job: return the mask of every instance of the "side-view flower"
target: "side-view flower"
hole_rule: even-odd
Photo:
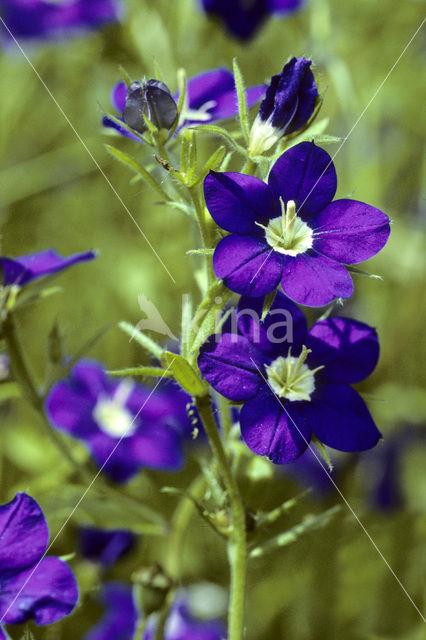
[[[93,260],[97,254],[93,251],[89,251],[82,253],[77,253],[65,258],[61,257],[54,249],[48,249],[42,251],[13,258],[9,258],[4,256],[0,256],[0,269],[3,275],[3,285],[6,286],[16,285],[21,287],[39,278],[51,275],[64,270],[76,264]]]
[[[272,462],[282,464],[296,459],[306,450],[313,435],[323,444],[341,451],[362,451],[374,447],[381,436],[362,398],[350,385],[363,380],[374,370],[379,356],[379,345],[375,330],[367,325],[349,318],[331,318],[317,322],[309,331],[303,313],[281,293],[277,293],[271,309],[263,322],[258,323],[253,317],[261,317],[263,300],[242,298],[239,307],[242,312],[238,318],[238,335],[224,332],[218,341],[214,335],[202,347],[198,361],[201,372],[215,390],[231,400],[244,403],[240,416],[242,436],[248,447],[256,454],[269,457]],[[292,343],[276,324],[276,313],[283,310],[290,311],[293,321]]]
[[[53,387],[46,400],[46,412],[52,426],[84,442],[98,467],[103,467],[103,472],[116,482],[124,482],[134,475],[142,467],[171,471],[180,469],[183,463],[182,442],[182,429],[187,429],[186,425],[176,424],[173,397],[134,383],[127,379],[118,381],[107,376],[103,367],[94,361],[82,360],[73,368],[68,379],[60,382]]]
[[[232,117],[238,113],[238,104],[233,75],[230,71],[224,68],[219,68],[199,74],[188,80],[186,86],[185,100],[178,127],[188,126],[192,124],[205,124]],[[120,82],[112,89],[111,100],[114,108],[120,113],[121,119],[136,130],[139,130],[125,118],[126,98],[128,98],[128,90],[124,82]],[[255,104],[265,94],[266,88],[265,84],[251,87],[246,89],[247,102],[249,107]],[[115,129],[125,136],[138,142],[142,140],[106,115],[103,119],[103,125]],[[175,103],[179,102],[179,92],[173,96]]]
[[[18,493],[12,501],[0,507],[0,619],[3,624],[20,624],[33,618],[37,625],[49,625],[63,618],[73,610],[78,600],[78,587],[73,573],[67,563],[56,557],[44,557],[49,542],[49,533],[46,520],[38,503],[26,493]],[[0,638],[8,638],[0,627]]]
[[[30,39],[47,39],[59,37],[67,37],[81,31],[97,29],[105,23],[118,21],[122,12],[122,4],[116,0],[73,0],[62,3],[45,0],[0,0],[0,13],[14,37]]]
[[[287,150],[276,162],[270,172],[267,184],[255,177],[237,173],[210,173],[204,181],[204,192],[207,207],[214,220],[221,228],[231,233],[220,241],[214,252],[213,263],[215,273],[231,291],[256,297],[271,293],[280,283],[285,294],[297,303],[313,307],[326,305],[337,297],[348,298],[354,293],[352,279],[344,265],[362,262],[379,252],[386,243],[390,232],[389,219],[382,211],[356,200],[340,199],[332,202],[337,186],[336,172],[331,158],[325,151],[309,142],[303,142]]]
[[[252,0],[250,3],[245,0],[201,0],[201,5],[206,12],[218,18],[223,21],[228,31],[236,37],[242,40],[250,39],[260,27],[266,18],[271,14],[284,17],[288,14],[299,9],[303,5],[303,0]]]

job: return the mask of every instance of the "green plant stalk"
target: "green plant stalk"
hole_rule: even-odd
[[[228,558],[230,566],[231,575],[230,596],[228,612],[228,640],[243,640],[244,634],[245,593],[247,569],[247,548],[245,510],[237,484],[232,472],[230,464],[222,443],[212,412],[210,397],[194,398],[194,399],[209,440],[214,456],[218,464],[228,495],[232,519],[232,529],[228,543]]]
[[[251,175],[255,175],[257,168],[257,163],[253,160],[249,158],[248,158],[242,168],[241,171],[242,174]]]
[[[21,385],[28,400],[33,407],[41,417],[46,433],[53,443],[61,452],[76,471],[87,479],[87,472],[75,459],[61,439],[51,427],[48,423],[44,411],[44,398],[39,392],[17,334],[16,324],[12,313],[9,313],[3,324],[2,330],[4,339],[5,339],[13,371],[18,381]]]
[[[199,228],[203,246],[206,249],[210,248],[211,243],[209,229],[208,229],[205,215],[204,208],[200,199],[198,186],[188,188],[194,207],[194,209]],[[208,255],[205,258],[207,281],[207,285],[208,287],[214,282],[215,278],[212,261]]]

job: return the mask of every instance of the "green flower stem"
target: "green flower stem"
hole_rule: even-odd
[[[220,414],[220,423],[223,430],[223,439],[225,443],[228,441],[232,426],[231,406],[228,400],[219,394],[218,393],[217,398],[218,406]]]
[[[203,248],[207,249],[211,247],[211,242],[209,230],[207,224],[204,207],[200,195],[198,187],[194,186],[195,187],[188,187],[189,192],[194,206],[194,209],[203,245]],[[207,283],[208,287],[214,282],[215,278],[212,261],[209,256],[206,256],[206,269]]]
[[[41,417],[47,435],[53,443],[65,457],[71,465],[80,475],[84,475],[86,480],[88,479],[88,473],[80,463],[76,461],[74,457],[69,450],[60,437],[54,430],[47,421],[44,410],[44,399],[41,393],[39,392],[17,334],[17,330],[13,314],[9,313],[3,324],[3,336],[6,342],[9,355],[11,361],[12,369],[18,381],[21,385],[28,400]]]
[[[245,591],[247,566],[247,549],[245,512],[244,507],[236,481],[232,473],[229,461],[223,446],[212,412],[210,398],[203,397],[194,399],[209,440],[215,458],[218,464],[227,491],[232,517],[232,529],[228,544],[228,557],[230,565],[231,577],[230,597],[228,613],[228,640],[243,640],[244,634]]]
[[[253,175],[256,173],[257,167],[257,163],[251,159],[249,158],[248,158],[243,166],[241,170],[241,173],[248,175]]]

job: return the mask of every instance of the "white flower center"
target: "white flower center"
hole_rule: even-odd
[[[269,245],[277,252],[291,256],[295,256],[306,251],[312,247],[313,241],[313,231],[302,219],[297,216],[295,202],[291,200],[285,206],[281,198],[282,215],[272,219],[266,227],[259,223],[255,223],[265,229],[265,238]]]
[[[93,410],[93,417],[99,428],[113,438],[129,437],[136,431],[137,427],[135,417],[125,406],[134,386],[129,380],[124,380],[117,388],[113,396],[100,396]]]
[[[268,383],[273,391],[281,398],[285,398],[290,401],[310,401],[312,393],[315,391],[315,373],[324,367],[320,366],[315,369],[311,369],[304,363],[310,351],[304,345],[301,354],[297,357],[291,356],[291,347],[287,357],[278,356],[266,369]]]
[[[211,120],[211,115],[209,112],[209,110],[215,107],[217,103],[213,99],[205,103],[198,109],[192,109],[186,105],[182,112],[181,120],[188,120],[204,122]]]

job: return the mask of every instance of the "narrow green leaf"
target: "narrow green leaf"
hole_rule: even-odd
[[[129,87],[132,83],[132,79],[125,68],[121,65],[119,65],[119,71],[127,87]]]
[[[210,157],[193,179],[189,186],[194,186],[198,183],[204,180],[204,179],[210,170],[216,170],[222,162],[226,154],[226,150],[225,146],[220,146]]]
[[[303,521],[297,525],[286,531],[273,537],[252,549],[249,555],[253,558],[261,557],[267,553],[288,545],[296,541],[302,535],[306,533],[317,529],[327,525],[332,517],[340,510],[340,505],[337,505],[316,516],[309,516]]]
[[[202,132],[211,133],[223,136],[233,147],[236,150],[246,157],[247,153],[245,149],[237,143],[233,137],[229,132],[222,128],[216,125],[198,125],[190,128]]]
[[[145,168],[140,165],[135,159],[116,148],[108,144],[104,144],[107,151],[120,162],[132,170],[139,176],[152,188],[163,198],[167,201],[171,198],[168,195]]]
[[[164,351],[161,358],[163,365],[172,371],[176,380],[184,390],[194,396],[203,396],[207,394],[208,389],[204,382],[199,377],[196,372],[183,356],[168,351]]]
[[[153,354],[156,358],[161,359],[164,351],[163,348],[145,334],[140,331],[130,323],[123,321],[118,323],[119,328],[128,335],[129,335],[131,340],[133,339],[141,346],[148,351]]]
[[[265,297],[263,307],[261,320],[263,321],[269,312],[275,298],[276,292],[277,291],[273,291]]]
[[[249,143],[250,126],[247,103],[245,88],[242,74],[237,62],[236,57],[233,60],[233,68],[235,84],[238,98],[239,116],[240,124],[243,135],[247,144]]]
[[[353,265],[346,265],[347,270],[355,274],[365,276],[370,278],[377,279],[383,281],[383,277],[377,274],[374,274],[358,268]]]
[[[185,253],[188,255],[213,255],[213,254],[215,250],[212,248],[210,249],[197,249],[189,250]]]
[[[174,378],[172,372],[166,370],[160,367],[136,367],[134,368],[127,368],[116,370],[108,370],[107,373],[113,376],[145,376]]]
[[[257,521],[257,526],[259,527],[267,525],[272,524],[277,520],[283,515],[288,512],[296,506],[306,495],[310,493],[311,489],[309,489],[287,500],[277,507],[269,512],[264,514],[262,513],[258,514]]]

